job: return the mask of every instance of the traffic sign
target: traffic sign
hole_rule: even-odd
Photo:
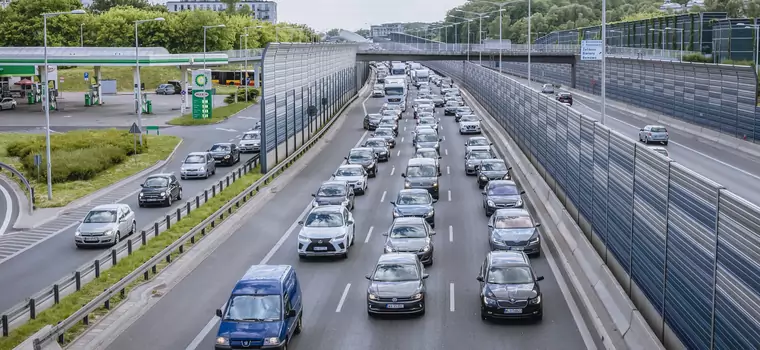
[[[89,74],[88,72],[84,72],[84,79],[87,80],[89,79]]]
[[[187,91],[186,93],[186,90],[181,90],[181,95],[186,95]]]
[[[136,123],[133,123],[129,130],[129,133],[134,134],[139,134],[142,132]]]
[[[583,40],[581,47],[581,60],[602,60],[603,47],[602,40]]]
[[[60,79],[60,83],[64,83],[64,77],[60,77],[59,81]]]

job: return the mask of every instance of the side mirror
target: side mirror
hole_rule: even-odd
[[[486,226],[488,226],[488,228],[494,228],[494,225],[490,223]]]
[[[434,198],[432,202],[435,203],[439,202],[437,201],[439,200]]]
[[[484,195],[487,193],[485,189],[480,192]]]
[[[365,275],[365,277],[367,280],[371,280],[371,276],[369,275]]]
[[[541,225],[541,223],[537,223],[536,222],[535,227],[540,227]]]
[[[442,142],[444,140],[441,138],[439,138],[439,142]]]
[[[396,202],[394,201],[390,201],[390,205],[391,204],[395,206],[396,204]]]
[[[429,274],[423,274],[422,279],[427,279],[429,276]]]
[[[520,194],[522,195],[526,193],[523,189],[521,192],[520,190]]]
[[[639,131],[645,131],[642,127]]]
[[[210,149],[207,149],[206,152],[210,152]],[[643,130],[643,129],[642,128],[642,130]]]
[[[344,157],[344,160],[348,160],[348,157]]]
[[[538,276],[537,278],[536,276],[536,281],[540,281],[544,280],[544,276]]]
[[[385,232],[380,235],[384,236],[388,236],[390,234],[387,232]]]
[[[312,197],[316,197],[316,194],[312,193],[311,195]]]
[[[430,233],[431,237],[432,235],[436,235],[436,232],[435,231],[431,231]]]
[[[403,173],[400,175],[404,178],[406,178],[406,174],[404,173]]]
[[[146,186],[143,184],[139,184],[141,185],[139,186],[144,188]]]
[[[216,316],[221,318],[222,316],[223,318],[223,314],[221,309],[216,309]]]
[[[438,159],[442,159],[442,155],[441,157],[439,154]]]
[[[304,223],[304,221],[298,221],[298,225],[303,225]]]
[[[481,282],[485,281],[484,280],[482,276],[478,276],[476,279]]]
[[[297,315],[296,310],[291,309],[286,313],[286,317],[289,318],[295,317]]]
[[[493,143],[491,142],[489,142],[489,145],[493,145]]]
[[[355,223],[354,222],[353,220],[347,220],[347,224],[351,225]]]

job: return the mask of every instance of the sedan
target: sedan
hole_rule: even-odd
[[[240,161],[240,151],[236,144],[232,143],[217,143],[212,146],[207,152],[211,153],[216,163],[219,163],[227,165],[232,165]]]
[[[389,147],[388,146],[388,142],[383,138],[378,137],[374,137],[366,140],[362,145],[362,147],[372,148],[377,156],[380,162],[385,162],[389,161],[391,156]]]
[[[380,121],[378,128],[389,128],[394,131],[395,136],[398,136],[398,122],[394,119],[396,118],[392,117],[384,116]]]
[[[454,100],[449,100],[451,101],[447,101],[444,107],[444,115],[456,115],[456,113],[457,109],[462,106],[458,102]]]
[[[489,150],[475,150],[470,152],[465,155],[465,175],[474,175],[478,173],[480,164],[483,160],[494,159],[496,158],[494,154]]]
[[[369,114],[364,117],[363,126],[365,130],[376,130],[382,118],[382,114]]]
[[[384,138],[392,150],[396,145],[395,135],[392,129],[388,128],[379,128],[375,130],[375,132],[370,136],[374,137]]]
[[[458,122],[460,121],[461,117],[465,115],[469,115],[473,114],[473,112],[471,108],[466,106],[461,106],[463,107],[458,107],[456,111],[455,112],[455,121]]]
[[[192,152],[186,157],[181,166],[180,171],[181,177],[182,179],[193,178],[202,178],[207,179],[216,172],[216,166],[215,161],[211,154],[206,152]]]
[[[669,139],[669,134],[667,130],[664,126],[654,125],[648,125],[640,129],[638,137],[641,142],[648,144],[651,142],[660,142],[667,146]]]
[[[244,133],[238,146],[241,152],[259,152],[261,144],[261,134],[260,130],[255,130],[253,131],[248,131]]]
[[[510,180],[493,180],[495,181],[490,181],[482,191],[483,199],[483,206],[486,216],[489,217],[498,209],[509,208],[522,208],[524,204],[521,196],[526,192],[519,189],[514,181]]]
[[[0,110],[7,110],[5,109],[11,110],[16,108],[17,104],[17,103],[13,98],[7,97],[5,98],[0,98]]]
[[[402,189],[399,193],[395,201],[389,202],[394,206],[393,213],[393,218],[395,219],[401,217],[419,217],[425,219],[431,227],[435,228],[435,210],[433,204],[439,200],[433,198],[427,190],[423,189]]]
[[[362,147],[364,148],[357,148],[351,149],[348,156],[343,158],[347,160],[347,164],[355,164],[363,166],[365,171],[369,174],[369,177],[376,177],[378,168],[377,163],[377,157],[374,152],[375,151],[371,148]]]
[[[425,158],[432,159],[435,161],[438,171],[440,177],[441,174],[440,159],[442,158],[438,152],[435,148],[418,148],[415,153],[415,158]]]
[[[491,150],[492,143],[486,138],[482,136],[476,136],[474,137],[470,137],[465,143],[465,154],[475,150]]]
[[[424,117],[418,119],[418,125],[423,126],[428,126],[433,129],[437,131],[438,131],[439,127],[438,126],[438,121],[436,118],[432,117]]]
[[[130,235],[136,232],[136,222],[135,215],[131,208],[125,204],[106,204],[97,206],[90,210],[75,232],[75,243],[77,247],[108,245],[112,246],[117,244],[123,236]]]
[[[498,209],[490,218],[488,224],[489,243],[491,250],[509,250],[522,251],[527,254],[536,257],[540,256],[541,252],[539,231],[540,223],[535,223],[529,212],[524,209]]]
[[[372,273],[364,277],[370,281],[367,290],[367,311],[369,316],[381,314],[416,314],[421,316],[425,314],[426,280],[429,276],[415,254],[407,253],[391,253],[381,255]]]
[[[541,92],[547,94],[553,94],[555,93],[554,88],[555,87],[551,84],[544,84],[542,87]]]
[[[435,233],[428,224],[424,218],[416,217],[402,217],[394,219],[388,232],[382,235],[387,237],[384,249],[385,253],[399,252],[416,254],[419,259],[425,266],[429,266],[433,264],[434,247],[433,246],[432,237]]]
[[[536,276],[528,257],[523,252],[505,251],[493,251],[488,254],[477,277],[480,287],[481,318],[485,320],[492,319],[515,319],[530,318],[541,321],[543,315],[542,300],[542,294],[538,282],[544,280],[543,276]]]
[[[302,226],[298,236],[298,254],[301,259],[312,256],[339,256],[345,259],[348,258],[349,251],[349,247],[353,245],[355,240],[355,225],[353,217],[350,211],[345,207],[340,205],[313,207],[304,220],[297,223]]]
[[[430,98],[433,102],[436,107],[443,107],[445,103],[444,98],[439,95],[431,95]]]
[[[346,180],[330,180],[322,183],[317,192],[311,195],[315,198],[311,205],[314,207],[329,205],[342,205],[346,207],[350,210],[353,210],[355,202],[355,196],[352,188]]]
[[[504,160],[500,159],[490,159],[481,161],[481,162],[477,176],[478,187],[482,189],[492,180],[511,180],[511,176],[510,172],[511,168],[507,166]]]

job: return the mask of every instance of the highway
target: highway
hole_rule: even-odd
[[[4,311],[64,277],[102,253],[107,248],[77,249],[73,241],[74,233],[78,225],[76,224],[55,232],[50,232],[50,237],[30,247],[22,247],[31,240],[24,237],[25,232],[13,233],[14,240],[9,235],[0,245],[0,251],[5,246],[15,246],[25,249],[11,258],[0,263],[0,284],[3,288],[0,298],[0,312]],[[178,176],[181,163],[189,152],[207,150],[214,142],[236,142],[243,132],[251,128],[255,122],[251,118],[260,116],[260,107],[257,105],[243,112],[240,117],[234,117],[223,123],[213,125],[194,127],[174,127],[162,129],[162,134],[181,136],[183,141],[173,158],[161,169],[155,172],[175,172]],[[193,197],[220,180],[227,174],[253,155],[250,153],[241,155],[241,162],[232,167],[218,167],[217,174],[207,180],[201,179],[180,180],[183,187],[183,200],[175,203],[172,208],[182,206],[186,200]],[[138,208],[137,193],[140,189],[139,184],[145,179],[143,178],[129,186],[134,186],[134,192],[129,192],[120,202],[129,204],[136,214],[138,230],[166,215],[170,208],[161,207],[151,208]]]
[[[4,235],[7,232],[13,231],[13,226],[19,214],[20,210],[19,204],[11,186],[2,179],[0,177],[0,236]],[[7,175],[9,172],[3,172]]]
[[[287,264],[295,267],[300,280],[304,301],[304,332],[294,338],[290,345],[297,349],[363,349],[372,350],[405,349],[469,349],[476,343],[478,349],[528,348],[573,350],[601,347],[589,333],[589,327],[578,314],[573,314],[566,301],[572,295],[564,295],[550,265],[550,253],[534,260],[535,271],[546,278],[541,284],[545,302],[543,322],[496,324],[480,321],[479,310],[477,272],[488,250],[487,227],[475,178],[466,176],[463,169],[465,136],[459,135],[453,117],[442,117],[442,109],[438,109],[442,124],[442,169],[440,201],[436,205],[435,264],[429,268],[427,314],[421,318],[397,319],[374,319],[366,316],[366,274],[371,272],[384,247],[384,233],[392,222],[392,201],[403,186],[402,174],[407,161],[413,154],[411,135],[414,123],[409,111],[400,122],[400,133],[390,162],[380,163],[378,177],[370,180],[367,195],[357,197],[354,213],[357,225],[356,242],[347,260],[314,260],[300,261],[296,253],[297,223],[311,208],[311,194],[342,163],[344,155],[369,134],[362,129],[363,110],[361,104],[348,108],[345,122],[334,139],[264,207],[253,215],[204,261],[110,344],[104,345],[113,350],[142,349],[207,349],[213,348],[218,322],[213,312],[225,303],[234,284],[252,264]],[[380,109],[383,99],[369,99],[365,108],[371,113]]]

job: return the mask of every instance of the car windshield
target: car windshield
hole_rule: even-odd
[[[494,186],[490,186],[487,192],[488,195],[493,196],[511,196],[519,194],[516,186],[512,185],[496,185]]]
[[[392,136],[392,132],[391,130],[379,129],[375,131],[374,136]]]
[[[369,147],[385,147],[387,143],[386,142],[385,140],[381,140],[377,139],[379,140],[368,140],[365,145]]]
[[[322,228],[327,227],[339,227],[343,226],[343,222],[342,213],[337,213],[318,212],[314,213],[310,213],[305,222],[305,226],[308,227]]]
[[[82,222],[86,223],[112,223],[116,222],[117,216],[116,211],[110,210],[100,210],[96,211],[90,211]]]
[[[280,295],[235,295],[229,301],[227,311],[223,320],[240,321],[278,321],[281,317],[282,309]]]
[[[532,272],[528,267],[520,266],[491,266],[488,271],[487,282],[494,284],[529,284],[534,283]]]
[[[472,151],[474,152],[470,152],[468,159],[475,159],[479,160],[486,159],[491,159],[492,157],[491,153],[489,152],[482,152]]]
[[[199,155],[190,155],[188,156],[187,156],[184,162],[184,163],[191,164],[201,164],[205,163],[205,156]]]
[[[255,140],[260,139],[260,134],[258,133],[247,133],[243,135],[242,140]]]
[[[317,193],[317,196],[334,197],[345,196],[346,192],[346,189],[344,185],[338,185],[332,184],[328,185],[322,185]]]
[[[432,203],[431,197],[426,193],[400,193],[395,204],[400,205],[428,205]]]
[[[461,114],[466,113],[471,113],[472,110],[468,107],[463,107],[465,108],[460,108],[456,111]]]
[[[469,121],[478,121],[477,117],[473,115],[465,115],[460,118],[460,121],[466,122]]]
[[[490,143],[487,139],[481,138],[474,138],[468,140],[468,146],[488,146],[491,144]]]
[[[425,133],[423,134],[417,134],[416,137],[416,141],[419,142],[437,142],[438,140],[438,136],[432,133]]]
[[[532,219],[528,216],[499,216],[494,219],[494,228],[501,229],[505,229],[512,228],[516,229],[521,228],[533,228],[534,226]]]
[[[349,155],[349,160],[354,161],[363,161],[371,159],[372,155],[370,152],[362,151],[351,151]]]
[[[432,125],[436,122],[434,118],[427,117],[425,118],[421,118],[420,120],[420,124],[423,125]]]
[[[169,182],[167,178],[163,177],[151,177],[147,178],[143,186],[143,187],[154,188],[162,188],[168,186]]]
[[[384,86],[382,85],[384,84],[375,84],[374,87],[374,89],[378,89],[382,90]]]
[[[456,101],[449,101],[445,104],[447,104],[447,106],[454,107],[459,106],[459,103]],[[454,98],[452,97],[447,97],[450,98]]]
[[[383,111],[383,116],[396,116],[397,114],[398,113],[394,110],[388,109]]]
[[[662,127],[652,127],[651,130],[651,132],[667,132],[666,128]]]
[[[390,238],[424,238],[428,236],[423,225],[395,225],[392,229],[389,235]]]
[[[388,124],[395,125],[395,119],[392,117],[389,118],[385,117],[381,120],[380,124]]]
[[[390,282],[413,281],[419,280],[419,273],[416,264],[381,264],[377,266],[373,276],[373,281],[384,282]]]
[[[505,163],[499,162],[488,162],[481,164],[481,169],[484,171],[506,171],[507,169]]]
[[[417,153],[417,157],[420,158],[438,158],[438,155],[436,151],[432,150],[425,150],[423,151],[418,151]]]
[[[362,169],[359,167],[340,167],[336,172],[336,176],[362,176]]]
[[[431,112],[418,112],[418,117],[421,118],[426,118],[433,117],[433,113]]]
[[[209,150],[212,152],[229,152],[230,150],[230,146],[226,145],[215,145]]]
[[[417,166],[409,166],[406,173],[407,177],[435,177],[437,174],[437,170],[435,166],[429,165],[419,165]]]
[[[385,87],[385,91],[386,95],[393,96],[399,96],[403,95],[404,89],[404,87]]]

